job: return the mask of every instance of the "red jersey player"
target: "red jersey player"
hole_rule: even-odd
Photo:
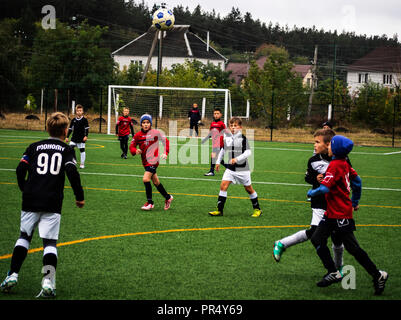
[[[164,209],[168,210],[173,199],[172,195],[168,194],[158,178],[156,171],[159,164],[159,141],[161,141],[164,147],[164,152],[161,156],[162,159],[166,159],[169,152],[169,140],[158,130],[152,129],[152,117],[147,114],[143,114],[140,119],[141,130],[135,134],[131,142],[129,149],[133,156],[141,154],[142,162],[145,169],[143,180],[145,186],[147,201],[141,208],[143,210],[150,210],[154,208],[154,204],[152,198],[152,189],[150,181],[152,181],[155,186],[165,199],[165,204]]]
[[[220,151],[224,144],[223,140],[224,138],[224,131],[226,127],[223,121],[221,121],[222,113],[219,108],[215,108],[213,114],[214,119],[211,124],[209,134],[202,140],[202,144],[206,142],[211,136],[212,140],[211,166],[209,171],[203,175],[207,176],[215,176],[214,171],[217,158]],[[225,165],[223,160],[221,165]]]
[[[116,135],[117,135],[120,142],[120,147],[123,153],[121,154],[121,158],[127,159],[128,145],[130,131],[132,136],[134,136],[134,131],[132,123],[132,119],[129,116],[129,109],[125,107],[123,110],[123,115],[119,117],[119,118],[116,124]]]
[[[327,245],[327,240],[331,233],[335,233],[342,241],[346,249],[365,269],[368,273],[372,276],[376,295],[380,295],[383,292],[388,276],[387,272],[378,270],[376,266],[371,260],[368,255],[359,245],[355,237],[354,232],[356,230],[353,218],[353,211],[359,210],[359,203],[362,187],[362,182],[356,171],[352,168],[346,160],[347,155],[353,149],[353,143],[349,138],[338,135],[333,137],[329,146],[329,156],[334,156],[328,167],[324,178],[319,188],[308,191],[308,196],[313,197],[321,194],[325,194],[327,203],[327,208],[323,218],[311,239],[318,255],[322,261],[324,266],[328,271],[321,281],[316,284],[320,287],[325,287],[342,280],[343,276],[336,268]],[[349,196],[352,188],[352,200]]]

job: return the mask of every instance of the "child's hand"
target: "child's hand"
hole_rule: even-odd
[[[319,176],[318,174],[316,178],[319,183],[321,183],[323,181],[324,177],[324,175],[323,174],[319,174]]]
[[[83,139],[83,142],[86,142],[87,141],[87,137],[86,135]]]
[[[67,138],[66,137],[65,142],[68,143],[69,139]]]
[[[161,157],[161,159],[166,160],[167,159],[167,155],[166,154],[162,154]]]
[[[359,210],[359,205],[358,205],[354,207],[353,208],[354,212],[355,211]]]
[[[214,152],[212,152],[211,155],[212,158],[215,158],[216,157],[216,153]]]
[[[82,201],[76,201],[76,205],[78,208],[82,208],[84,206],[85,202],[84,200]]]
[[[235,158],[232,159],[228,162],[233,165],[233,164],[237,163],[237,159]]]
[[[220,164],[216,164],[215,167],[216,172],[218,172],[220,168]]]
[[[139,149],[136,150],[136,155],[142,154],[142,151]]]

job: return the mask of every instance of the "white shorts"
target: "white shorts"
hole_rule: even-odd
[[[226,181],[230,181],[234,184],[241,184],[245,186],[250,186],[251,184],[251,174],[249,170],[243,171],[233,171],[229,169],[226,169],[223,175],[222,180]]]
[[[320,209],[312,208],[312,220],[310,224],[310,225],[314,226],[318,226],[323,217],[326,210],[322,209]]]
[[[85,149],[85,144],[84,142],[80,143],[76,143],[72,141],[70,141],[69,145],[73,147],[77,146],[78,149]]]
[[[61,214],[56,213],[38,212],[31,212],[21,211],[21,222],[20,231],[25,233],[31,236],[34,230],[38,227],[40,238],[45,239],[58,240],[59,231],[60,227]]]

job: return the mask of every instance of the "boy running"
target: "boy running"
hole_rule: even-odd
[[[235,117],[229,120],[229,124],[230,132],[224,135],[224,145],[219,154],[216,163],[216,171],[218,171],[226,150],[229,156],[229,160],[222,178],[216,211],[209,212],[209,215],[214,216],[222,216],[224,207],[227,197],[227,192],[228,188],[231,183],[244,185],[245,190],[248,192],[254,210],[252,216],[253,217],[259,217],[262,213],[259,206],[258,199],[256,191],[252,188],[250,170],[247,158],[252,155],[247,138],[242,133],[242,122],[240,118]]]
[[[65,140],[68,144],[68,139],[71,133],[73,133],[72,136],[71,141],[69,145],[73,147],[77,146],[80,152],[80,167],[82,170],[85,166],[86,153],[85,150],[85,143],[86,143],[89,131],[89,127],[88,120],[83,116],[84,112],[82,105],[78,104],[76,107],[76,117],[71,120],[66,140]]]
[[[143,114],[140,119],[141,130],[134,135],[130,145],[130,151],[133,156],[141,154],[142,162],[145,169],[143,180],[145,186],[147,201],[140,209],[148,211],[154,208],[154,203],[152,199],[152,187],[150,182],[151,180],[157,189],[165,199],[165,203],[164,210],[168,210],[173,199],[172,195],[168,194],[158,178],[156,171],[159,164],[159,140],[161,141],[164,147],[164,152],[161,156],[162,159],[166,160],[169,152],[169,140],[158,130],[152,129],[152,117],[147,114]]]
[[[325,193],[327,204],[327,209],[319,225],[311,239],[318,255],[327,271],[327,273],[320,282],[316,285],[320,287],[326,287],[334,283],[342,281],[342,275],[338,270],[330,254],[327,244],[327,239],[333,232],[337,234],[343,243],[346,249],[365,269],[372,277],[375,290],[375,295],[380,295],[384,290],[388,275],[385,271],[378,270],[376,266],[371,260],[368,255],[359,245],[355,237],[354,232],[356,230],[352,212],[359,209],[359,201],[361,196],[362,182],[356,171],[352,168],[346,160],[346,157],[353,147],[353,142],[349,139],[345,137],[337,135],[331,141],[329,148],[329,156],[334,156],[327,169],[326,174],[319,188],[308,191],[308,196],[315,197]],[[352,188],[352,199],[348,196]]]
[[[305,181],[313,186],[313,190],[319,187],[331,160],[331,158],[328,154],[328,148],[331,140],[335,135],[334,131],[320,129],[315,132],[314,137],[315,141],[314,146],[314,151],[315,155],[308,160],[307,170],[305,176]],[[324,194],[311,199],[312,217],[311,225],[310,229],[299,231],[274,243],[273,256],[276,262],[279,262],[282,255],[287,248],[296,244],[301,243],[310,239],[315,231],[321,220],[327,207],[327,206]],[[343,263],[342,259],[344,248],[340,239],[334,234],[331,235],[333,243],[332,247],[334,255],[335,264],[337,269],[341,270]]]
[[[134,134],[134,130],[131,117],[129,117],[129,108],[125,107],[124,107],[123,111],[123,115],[119,117],[117,122],[116,125],[116,136],[118,136],[118,140],[120,141],[120,147],[122,151],[121,158],[127,159],[128,145],[129,136],[130,132],[133,138]]]
[[[74,193],[77,207],[82,208],[84,204],[84,193],[81,185],[80,176],[76,167],[75,153],[73,148],[63,142],[67,135],[69,119],[64,114],[57,112],[51,115],[47,121],[47,128],[50,138],[32,144],[26,149],[16,170],[18,185],[22,193],[22,206],[20,228],[20,235],[15,245],[12,256],[10,269],[6,278],[0,285],[1,291],[8,292],[17,285],[19,272],[27,254],[34,231],[37,227],[43,242],[43,273],[47,272],[42,279],[42,289],[38,297],[52,297],[56,295],[55,271],[57,266],[57,242],[59,234],[65,175],[67,175]]]
[[[223,121],[221,121],[222,113],[219,108],[215,108],[213,114],[213,120],[210,126],[210,130],[208,134],[201,142],[203,145],[211,136],[212,140],[211,166],[209,171],[203,175],[207,176],[214,176],[214,173],[217,157],[220,151],[224,144],[223,140],[224,136],[224,131],[226,127]],[[223,159],[221,163],[224,167],[225,165]]]

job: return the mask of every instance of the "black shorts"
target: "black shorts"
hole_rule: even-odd
[[[339,219],[327,218],[325,215],[320,222],[318,227],[322,226],[329,229],[332,232],[339,233],[346,232],[351,232],[356,231],[356,228],[354,219]]]
[[[151,174],[156,174],[157,167],[155,166],[145,166],[145,171],[148,172],[153,173]]]

